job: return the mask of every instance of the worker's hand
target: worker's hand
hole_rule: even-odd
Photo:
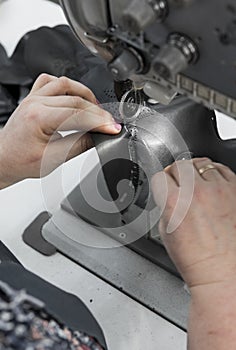
[[[231,285],[236,276],[236,175],[228,168],[220,164],[212,163],[212,161],[206,158],[202,159],[199,158],[192,161],[180,161],[167,168],[164,173],[159,173],[154,176],[152,182],[153,191],[156,202],[164,211],[159,224],[161,236],[169,254],[184,279],[190,288],[213,284],[218,284],[227,285],[227,280]],[[209,169],[200,176],[199,169],[203,169],[208,164],[215,166],[215,169]],[[186,216],[179,217],[179,225],[173,231],[169,228],[174,227],[171,221],[178,222],[178,215],[182,215],[184,211]],[[194,177],[193,188],[192,194],[188,192],[191,188],[191,173]],[[188,191],[182,193],[177,204],[178,197],[181,190],[189,187]],[[188,211],[185,211],[186,202],[190,204]],[[163,189],[168,187],[168,193]],[[167,185],[165,188],[165,180]]]
[[[66,160],[68,160],[93,147],[91,138],[87,131],[94,131],[111,134],[116,134],[120,132],[121,126],[115,122],[113,118],[109,113],[98,106],[94,94],[86,87],[79,83],[65,77],[57,78],[43,73],[36,81],[30,93],[23,101],[15,111],[4,128],[0,133],[0,189],[26,178],[33,178],[48,174]],[[68,131],[71,130],[77,130],[81,133],[76,133],[63,138],[58,131]],[[41,162],[47,146],[47,163],[41,174]]]

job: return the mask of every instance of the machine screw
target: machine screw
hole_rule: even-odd
[[[120,233],[119,236],[120,238],[124,239],[128,236],[124,233]]]
[[[178,33],[174,33],[169,36],[167,44],[163,46],[158,55],[155,59],[153,63],[153,67],[157,74],[163,78],[167,80],[174,78],[177,74],[187,68],[189,64],[197,62],[198,57],[198,49],[195,43],[190,39],[184,35]]]
[[[118,76],[119,74],[119,70],[117,68],[113,67],[112,69],[111,67],[111,72],[114,76]]]

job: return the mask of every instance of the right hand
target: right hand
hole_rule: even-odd
[[[236,217],[235,213],[236,203],[236,176],[230,169],[223,165],[214,163],[210,159],[201,158],[191,161],[180,161],[168,167],[164,173],[159,173],[154,176],[152,183],[153,191],[156,202],[159,206],[163,206],[164,211],[160,221],[160,233],[170,256],[176,265],[182,276],[190,288],[203,287],[203,286],[232,284],[236,276]],[[189,201],[189,208],[185,216],[178,226],[172,233],[168,234],[167,229],[176,206],[180,190],[180,188],[187,188],[189,179],[188,174],[194,174],[194,184],[192,200]],[[209,164],[213,164],[216,168],[207,171],[201,176],[198,170]],[[187,196],[192,194],[186,193],[186,197],[179,201],[179,206],[186,202]],[[164,193],[165,184],[162,182],[166,180],[168,193]],[[167,199],[166,203],[162,202],[166,194]],[[182,176],[178,176],[181,172]]]
[[[7,124],[0,133],[0,188],[3,188],[26,178],[34,178],[46,175],[64,162],[84,152],[94,145],[88,131],[93,131],[110,134],[118,134],[121,129],[121,125],[117,124],[111,115],[106,111],[98,106],[95,95],[85,86],[77,82],[64,77],[58,78],[43,73],[36,81],[30,93],[22,102],[10,118]],[[47,146],[48,163],[41,173],[41,162]],[[59,131],[69,131],[71,130],[78,130],[81,132],[62,137]],[[65,160],[65,152],[67,152]]]

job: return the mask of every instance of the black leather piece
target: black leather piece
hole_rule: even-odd
[[[5,122],[17,106],[19,101],[29,92],[35,79],[42,73],[47,73],[56,76],[66,76],[72,79],[80,81],[93,88],[93,77],[99,75],[100,73],[108,75],[108,73],[105,69],[105,64],[100,58],[96,57],[76,39],[69,26],[64,25],[60,25],[53,28],[43,27],[25,34],[19,42],[10,59],[1,45],[0,48],[0,121]],[[112,79],[109,75],[109,84]],[[105,83],[108,78],[105,77]],[[98,92],[98,100],[100,95]]]
[[[8,58],[1,62],[0,67],[0,83],[5,85],[22,86],[26,86],[31,84],[32,80],[28,73],[27,68],[24,61],[24,44],[22,40],[21,38],[21,40],[18,44],[11,58]]]
[[[48,222],[52,215],[50,213],[46,212],[41,212],[25,230],[22,236],[23,241],[32,248],[44,255],[47,256],[51,256],[55,254],[56,252],[56,248],[44,239],[42,235],[42,229],[44,225]]]
[[[8,62],[8,57],[5,49],[0,43],[0,64],[2,65],[6,65]]]
[[[28,33],[21,39],[12,57],[12,62],[21,62],[22,58],[25,66],[31,79],[34,81],[42,72],[57,76],[62,76],[64,75],[75,80],[79,80],[92,68],[97,65],[100,59],[92,55],[76,38],[68,26],[60,25],[54,28],[44,27]]]
[[[14,97],[7,88],[7,86],[0,84],[0,124],[5,123],[9,117],[16,107],[17,105],[16,101]],[[5,67],[9,64],[9,60],[6,52],[3,46],[0,44],[0,69],[2,68],[1,67]]]
[[[169,106],[156,105],[155,109],[158,113],[151,113],[145,112],[135,123],[136,134],[135,139],[131,142],[135,151],[136,161],[141,169],[139,169],[138,176],[141,174],[142,178],[140,194],[135,200],[136,205],[143,207],[147,202],[149,194],[148,181],[152,175],[169,165],[176,159],[186,158],[186,151],[188,157],[190,152],[191,157],[208,157],[214,161],[222,163],[228,166],[236,173],[236,140],[223,141],[219,136],[216,123],[215,113],[200,105],[193,102],[181,96],[175,99]],[[95,134],[93,137],[103,168],[104,175],[110,192],[114,201],[117,197],[117,184],[123,179],[132,178],[132,166],[130,163],[125,166],[120,159],[126,158],[130,159],[129,140],[133,139],[129,131],[134,126],[128,123],[123,129],[120,135],[114,136]],[[132,199],[127,205],[127,211],[133,202]],[[128,191],[128,185],[122,191]]]
[[[6,87],[2,85],[0,85],[0,124],[4,124],[9,118],[10,116],[14,111],[17,106],[17,104],[15,100]]]
[[[0,83],[10,85],[31,86],[35,79],[42,73],[46,73],[58,76],[65,75],[76,80],[78,80],[87,73],[91,66],[93,67],[99,60],[90,53],[75,37],[68,26],[60,25],[54,28],[43,27],[25,34],[19,42],[11,58],[1,64],[0,69]]]
[[[0,264],[4,263],[9,262],[20,264],[20,263],[17,259],[9,250],[3,243],[4,242],[0,241]]]
[[[37,298],[45,303],[47,310],[64,324],[75,331],[78,330],[96,338],[101,345],[106,349],[106,342],[102,330],[93,316],[88,309],[80,299],[73,295],[65,292],[50,284],[18,265],[13,263],[4,263],[0,265],[0,280],[8,284],[16,290],[25,289],[27,293]],[[78,281],[82,289],[83,287],[83,281]]]

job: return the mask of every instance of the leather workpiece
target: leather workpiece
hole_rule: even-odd
[[[11,114],[15,109],[17,105],[17,103],[14,97],[7,88],[8,87],[1,84],[0,85],[0,124],[5,123]],[[3,46],[0,43],[0,71],[2,66],[3,67],[4,67],[8,64],[9,60],[6,52]]]
[[[92,55],[76,38],[68,26],[62,25],[53,28],[43,27],[37,30],[27,33],[19,42],[11,58],[8,58],[3,47],[0,47],[0,112],[9,116],[19,102],[29,90],[37,76],[44,72],[57,76],[65,75],[73,79],[77,80],[91,88],[104,108],[110,110],[115,117],[124,124],[122,132],[117,136],[94,134],[93,137],[99,157],[103,166],[103,172],[111,195],[114,200],[119,195],[117,186],[123,179],[127,180],[119,191],[124,192],[132,181],[132,193],[122,203],[121,211],[135,200],[142,207],[149,192],[148,183],[151,176],[157,171],[172,163],[176,159],[207,156],[213,160],[224,163],[236,171],[235,152],[236,144],[235,140],[222,141],[217,131],[216,118],[214,112],[183,97],[177,97],[169,106],[153,105],[142,109],[138,117],[132,122],[122,120],[119,111],[119,99],[128,88],[125,83],[115,84],[111,75],[106,68],[106,64],[99,58]]]
[[[69,27],[65,25],[59,25],[54,28],[44,27],[29,32],[23,36],[17,45],[11,57],[8,57],[4,47],[0,45],[0,123],[5,123],[18,104],[29,92],[36,78],[42,73],[47,73],[59,77],[63,75],[75,80],[80,80],[84,77],[90,76],[95,68],[96,71],[100,65],[104,67],[106,66],[99,58],[92,55],[76,38]]]
[[[135,201],[136,205],[142,208],[146,205],[149,195],[149,183],[152,175],[173,163],[174,160],[187,159],[195,157],[208,157],[213,160],[224,164],[236,171],[236,163],[235,158],[236,144],[236,140],[229,140],[225,141],[220,138],[218,133],[215,113],[202,106],[191,101],[182,96],[178,97],[168,106],[157,105],[153,109],[144,108],[140,115],[134,122],[125,124],[120,135],[116,136],[102,135],[97,134],[93,136],[103,169],[104,174],[108,187],[113,199],[116,200],[118,196],[117,187],[120,181],[124,179],[132,180],[134,187],[139,187],[138,196],[128,197],[126,209]],[[123,192],[128,190],[129,184],[127,182]]]

